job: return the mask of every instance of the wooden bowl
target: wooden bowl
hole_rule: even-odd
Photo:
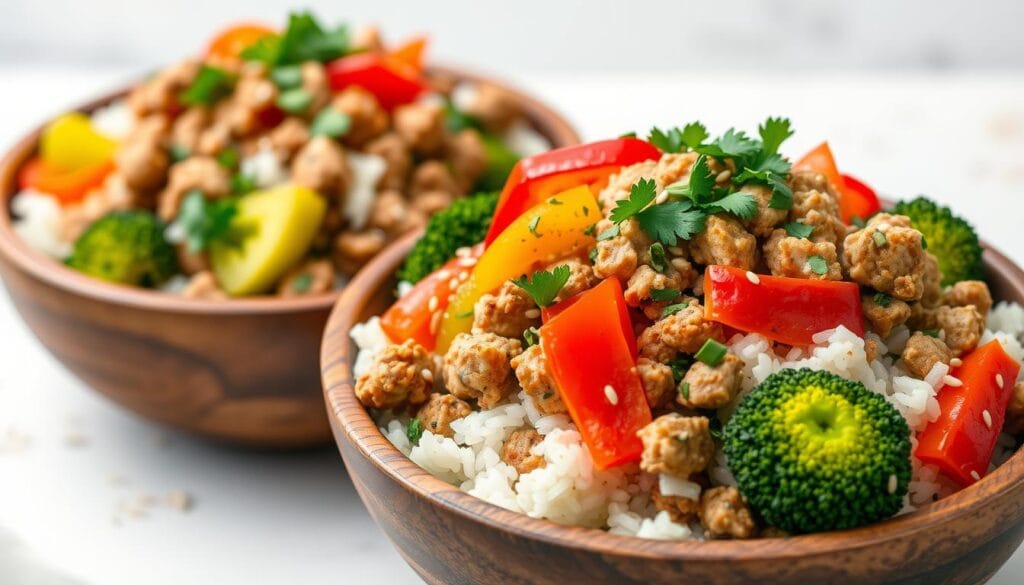
[[[77,273],[33,250],[13,232],[8,202],[17,190],[17,170],[36,151],[40,129],[22,138],[0,163],[0,276],[23,319],[55,357],[86,383],[123,406],[147,418],[193,433],[259,447],[292,448],[324,444],[331,438],[323,407],[318,364],[319,348],[323,328],[338,292],[287,300],[271,297],[216,302],[186,299],[163,293],[109,284]],[[568,122],[543,102],[507,87],[519,99],[530,123],[556,146],[576,145],[580,140]],[[434,67],[431,72],[462,80],[496,82],[461,70]],[[127,88],[80,107],[87,113],[125,94]]]
[[[668,542],[613,535],[602,531],[564,526],[508,511],[480,500],[432,476],[397,450],[381,433],[354,395],[351,369],[357,350],[348,333],[351,326],[381,312],[393,297],[394,274],[415,241],[415,234],[392,244],[364,269],[344,292],[327,325],[322,352],[322,367],[328,413],[339,449],[358,492],[371,513],[412,568],[429,583],[631,584],[696,583],[711,585],[744,583],[785,584],[982,583],[997,571],[1024,540],[1024,450],[975,485],[912,514],[854,530],[785,538],[744,541]],[[984,255],[990,284],[996,298],[1024,303],[1024,273],[1000,253],[988,247]]]

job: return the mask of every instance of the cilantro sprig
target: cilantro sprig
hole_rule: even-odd
[[[208,65],[202,65],[192,82],[179,96],[181,103],[187,106],[211,106],[221,99],[227,96],[233,91],[236,80],[236,76],[228,71]]]
[[[191,190],[182,202],[176,221],[184,231],[186,244],[190,252],[195,253],[208,249],[211,243],[219,241],[235,242],[242,236],[231,225],[238,211],[236,199],[230,198],[223,198],[208,202],[203,193],[198,190]]]
[[[309,11],[290,13],[288,25],[283,34],[263,36],[251,46],[243,50],[241,54],[244,60],[261,62],[272,68],[279,66],[300,64],[307,61],[327,62],[344,55],[350,52],[350,37],[347,27],[342,25],[326,30]]]
[[[570,278],[570,268],[566,265],[561,265],[550,271],[545,270],[534,272],[531,278],[523,275],[511,282],[528,293],[538,306],[542,308],[550,306]]]

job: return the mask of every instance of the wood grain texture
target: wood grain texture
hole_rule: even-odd
[[[12,232],[9,201],[17,191],[17,171],[36,150],[40,129],[24,137],[0,162],[0,276],[21,316],[47,349],[77,377],[115,402],[144,417],[189,432],[240,444],[270,448],[298,448],[329,443],[330,431],[324,412],[318,358],[323,327],[339,293],[287,299],[268,297],[221,302],[185,299],[156,292],[104,283],[71,270],[31,249]],[[529,121],[556,146],[576,144],[580,139],[565,119],[540,101],[506,86],[520,102]],[[498,82],[464,71],[434,66],[430,73],[460,80]],[[87,113],[125,94],[125,89],[78,108]]]
[[[748,583],[769,584],[967,584],[984,582],[1003,565],[1024,539],[1024,450],[975,485],[918,512],[857,530],[786,538],[745,541],[665,542],[618,536],[601,531],[564,526],[514,513],[483,502],[430,475],[395,449],[381,433],[354,396],[351,368],[356,352],[348,334],[350,326],[378,313],[391,300],[395,271],[418,236],[411,235],[391,245],[361,272],[344,292],[327,325],[322,350],[322,367],[328,414],[340,452],[363,501],[406,560],[427,582],[440,584],[519,583],[562,585],[567,583],[610,584],[699,583],[709,585]],[[989,248],[984,257],[994,297],[1024,303],[1024,273],[998,252]]]

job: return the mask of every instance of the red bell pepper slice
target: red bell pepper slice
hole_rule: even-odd
[[[437,328],[453,294],[458,287],[473,270],[473,265],[464,258],[457,257],[450,260],[440,268],[422,279],[407,293],[400,298],[381,316],[380,323],[382,328],[391,340],[398,342],[411,338],[431,352],[436,347]],[[482,244],[475,245],[467,258],[478,258],[483,250]]]
[[[957,387],[948,385],[941,389],[937,397],[940,408],[939,418],[930,424],[918,435],[917,458],[925,463],[936,465],[947,476],[966,487],[974,483],[986,474],[1005,419],[1005,412],[1021,366],[1007,354],[998,340],[993,340],[964,357],[962,365],[952,370],[951,374],[963,383]]]
[[[859,336],[864,336],[860,289],[855,283],[757,275],[751,278],[746,270],[728,266],[714,265],[706,268],[704,284],[706,318],[745,332],[758,333],[772,340],[789,345],[807,346],[813,343],[813,335],[842,325]]]
[[[505,228],[527,210],[553,195],[579,185],[589,185],[596,192],[603,188],[610,176],[624,166],[660,158],[662,152],[646,141],[634,138],[621,138],[565,147],[520,160],[509,175],[499,199],[491,225],[484,243],[490,245]]]
[[[579,299],[540,328],[540,341],[561,397],[587,446],[597,468],[604,469],[639,460],[643,444],[635,433],[651,422],[652,416],[643,388],[635,367],[635,338],[630,323],[621,285],[616,278],[610,278],[580,295]]]
[[[106,178],[114,169],[114,161],[108,160],[77,169],[67,170],[58,168],[39,158],[32,158],[19,171],[19,186],[23,189],[30,189],[53,196],[63,205],[80,201],[91,191],[101,186]]]
[[[327,65],[327,74],[331,88],[335,91],[340,91],[349,86],[360,86],[375,95],[381,106],[390,111],[400,105],[412,102],[427,88],[427,84],[416,69],[408,64],[386,54],[376,53],[362,53],[342,57]]]
[[[832,152],[827,142],[823,142],[793,165],[793,170],[818,172],[826,176],[829,181],[839,192],[839,202],[841,220],[849,226],[855,217],[866,219],[880,210],[880,203],[874,191],[856,179],[840,173],[837,166]]]

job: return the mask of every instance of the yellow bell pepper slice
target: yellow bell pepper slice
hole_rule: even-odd
[[[247,195],[239,200],[238,214],[232,220],[232,229],[243,235],[240,244],[218,243],[211,246],[210,259],[215,276],[225,291],[232,296],[252,295],[265,292],[289,269],[305,256],[323,220],[327,205],[323,197],[306,187],[284,185]]]
[[[69,171],[95,166],[112,159],[117,145],[115,141],[95,130],[88,116],[76,112],[62,115],[55,119],[45,128],[40,139],[40,156],[50,166]]]
[[[601,217],[593,192],[585,185],[564,191],[529,209],[512,223],[493,241],[480,258],[468,280],[460,287],[445,313],[437,335],[437,352],[443,354],[457,334],[470,331],[473,320],[472,311],[481,296],[498,288],[505,281],[528,273],[536,267],[558,259],[576,250],[580,250],[594,243],[594,237],[586,233]]]

